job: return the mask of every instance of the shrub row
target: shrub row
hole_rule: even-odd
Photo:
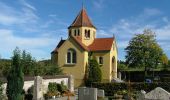
[[[128,91],[130,90],[132,92],[143,90],[146,90],[144,91],[148,92],[156,88],[157,87],[161,87],[166,90],[170,92],[170,82],[166,82],[152,83],[147,84],[149,83],[143,83],[139,82],[141,83],[129,83],[131,84],[125,83],[92,83],[92,87],[102,89],[105,91],[105,95],[108,96],[113,96],[115,94],[120,92],[121,91]]]

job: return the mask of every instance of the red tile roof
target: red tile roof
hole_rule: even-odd
[[[95,27],[92,23],[86,12],[85,8],[83,8],[79,13],[76,18],[73,22],[69,27],[69,28],[74,27],[81,27],[82,26],[91,27],[95,28]]]
[[[85,45],[81,42],[81,38],[77,37],[71,37],[79,44],[77,45],[81,46],[84,50],[89,51],[87,46]]]
[[[102,51],[111,50],[112,45],[114,40],[114,38],[96,38],[92,44],[88,46],[88,47],[90,51]]]
[[[73,40],[82,48],[87,51],[106,51],[111,50],[112,44],[113,44],[114,38],[96,38],[92,44],[88,46],[84,45],[81,41],[81,38],[76,37],[72,37]],[[66,40],[61,40],[58,45],[55,49],[55,50],[51,52],[53,53],[57,53],[60,46],[62,46],[62,45],[65,41]]]

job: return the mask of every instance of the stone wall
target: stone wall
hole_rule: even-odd
[[[72,93],[74,90],[74,80],[72,76],[70,75],[57,75],[55,76],[44,76],[43,79],[43,92],[46,93],[48,89],[48,86],[49,82],[52,82],[61,83],[63,80],[64,84],[65,85],[66,85]],[[28,80],[26,76],[24,83],[24,87],[23,88],[27,93],[28,88],[30,88],[33,84],[34,86],[34,77],[29,77],[29,78]],[[4,89],[3,93],[5,94],[6,93],[6,89],[7,83],[3,84]]]

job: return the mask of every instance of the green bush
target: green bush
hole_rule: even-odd
[[[33,94],[34,85],[32,85],[32,86],[28,88],[27,93],[29,94]]]
[[[160,82],[158,83],[152,83],[148,84],[144,83],[130,83],[132,84],[124,83],[94,83],[93,82],[92,87],[102,89],[105,91],[105,95],[108,96],[113,96],[115,94],[126,94],[126,93],[130,88],[131,92],[135,92],[134,93],[137,91],[144,90],[147,92],[148,92],[156,88],[157,87],[161,87],[166,90],[170,92],[170,84],[169,82],[165,83],[167,82]]]
[[[48,86],[48,91],[53,92],[58,92],[62,93],[63,91],[67,90],[67,85],[66,87],[62,81],[61,84],[59,84],[55,82],[50,82]]]
[[[102,73],[98,63],[96,60],[92,59],[93,60],[90,60],[89,64],[88,77],[86,81],[86,86],[90,86],[92,84],[90,83],[97,82],[101,82],[102,78]]]
[[[50,82],[48,86],[48,91],[53,92],[57,91],[58,90],[57,87],[57,83],[55,82]]]

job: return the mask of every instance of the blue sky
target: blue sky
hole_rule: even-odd
[[[32,54],[32,56],[39,60],[44,59],[50,59],[50,52],[54,49],[62,36],[65,40],[67,37],[67,28],[72,22],[80,11],[82,7],[82,0],[0,0],[0,54],[1,58],[9,58],[12,56],[12,52],[17,45],[21,49],[26,50]],[[119,59],[124,60],[125,53],[124,48],[128,45],[128,41],[136,34],[142,33],[143,29],[150,28],[156,33],[158,43],[160,44],[164,51],[170,59],[170,5],[170,0],[84,0],[84,5],[93,23],[97,28],[97,37],[111,37],[115,35],[117,40]]]

